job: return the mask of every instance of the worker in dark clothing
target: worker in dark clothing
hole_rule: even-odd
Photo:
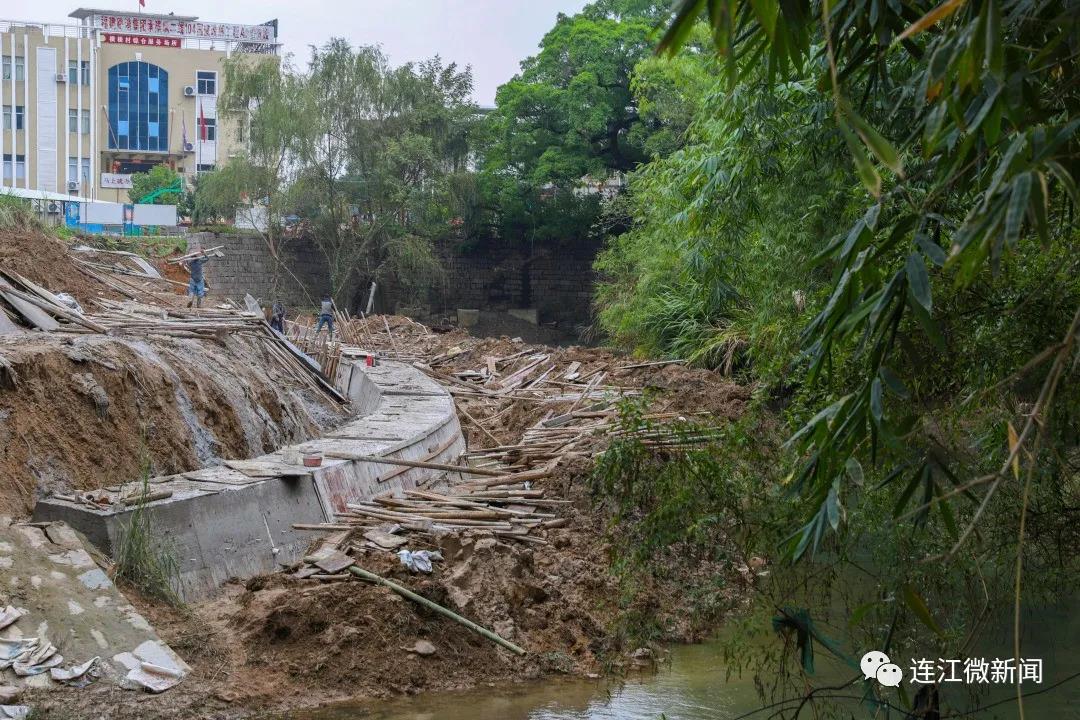
[[[280,301],[275,301],[272,306],[270,321],[270,326],[280,333],[284,334],[284,328],[283,324],[285,315],[285,309],[283,305]]]
[[[333,305],[329,296],[325,296],[321,302],[320,313],[316,328],[316,336],[320,333],[324,325],[328,326],[331,340],[334,334]]]
[[[188,287],[188,294],[190,298],[187,307],[201,307],[203,299],[206,293],[206,287],[203,266],[208,258],[204,257],[197,257],[188,261],[187,265],[190,273],[190,277]]]

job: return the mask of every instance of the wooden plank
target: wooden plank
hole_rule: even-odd
[[[4,309],[0,307],[0,335],[9,334],[21,334],[26,332],[26,330],[20,326],[15,324]]]
[[[0,280],[0,295],[21,315],[29,322],[39,329],[49,332],[56,331],[60,326],[56,320],[35,305],[28,302],[13,294],[13,289],[6,281]]]
[[[507,477],[506,472],[496,471],[449,464],[410,460],[399,458],[365,455],[329,450],[324,453],[325,457],[380,464],[398,465],[409,468],[419,468],[441,470],[465,474],[479,475],[489,477]]]

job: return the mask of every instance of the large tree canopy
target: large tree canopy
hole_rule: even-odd
[[[200,181],[201,206],[208,211],[254,204],[267,209],[268,237],[281,238],[280,218],[289,213],[300,217],[300,229],[326,254],[332,288],[337,297],[360,282],[394,280],[412,300],[427,291],[439,276],[432,242],[451,234],[455,228],[452,191],[469,158],[469,134],[478,117],[471,99],[471,71],[436,59],[394,67],[378,47],[353,47],[339,38],[316,50],[305,72],[237,57],[227,65],[225,108],[233,112],[249,113],[248,154]]]

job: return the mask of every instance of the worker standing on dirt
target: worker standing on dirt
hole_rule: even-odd
[[[270,325],[272,328],[280,333],[284,334],[284,328],[283,324],[285,313],[285,309],[283,305],[280,301],[274,301],[271,312]]]
[[[316,336],[320,333],[325,324],[329,327],[330,338],[332,339],[334,334],[333,307],[332,301],[329,296],[324,296],[321,303],[321,307],[316,328]]]
[[[187,305],[189,307],[195,306],[201,308],[203,299],[206,293],[206,287],[203,266],[208,259],[206,256],[200,256],[190,259],[186,264],[190,274],[188,289],[188,294],[190,299]],[[197,247],[195,252],[200,252],[202,247]]]

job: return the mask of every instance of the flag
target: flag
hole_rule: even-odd
[[[188,143],[187,131],[186,126],[186,113],[182,115],[182,147],[186,147]]]
[[[200,101],[199,108],[199,136],[200,140],[205,141],[207,140],[207,131],[206,120],[202,104]]]
[[[139,2],[140,8],[145,7],[146,3],[145,0],[139,0]]]

